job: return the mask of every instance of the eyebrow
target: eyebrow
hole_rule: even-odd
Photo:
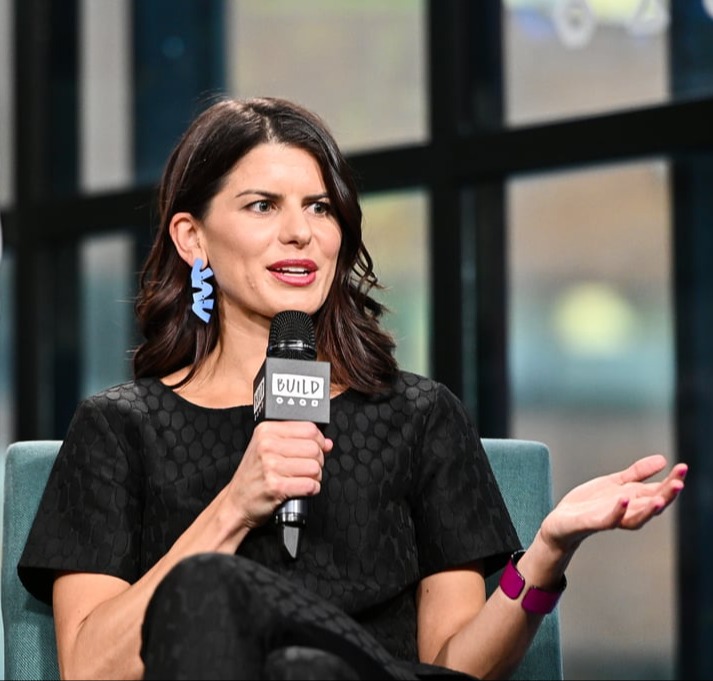
[[[236,194],[234,198],[237,198],[248,195],[255,195],[262,196],[269,199],[274,200],[280,199],[282,195],[262,189],[246,189]],[[329,199],[329,195],[326,191],[321,193],[312,195],[308,195],[304,198],[308,201],[317,201],[325,199]]]

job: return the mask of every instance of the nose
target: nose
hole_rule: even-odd
[[[286,244],[292,243],[301,246],[305,246],[311,241],[312,235],[312,230],[308,217],[302,209],[296,207],[284,211],[282,218],[280,233],[280,240]]]

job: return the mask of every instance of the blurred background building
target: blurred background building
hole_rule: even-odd
[[[543,440],[551,448],[556,499],[585,478],[624,467],[638,456],[656,451],[691,463],[687,490],[673,510],[639,532],[602,534],[586,542],[568,571],[570,586],[560,605],[565,679],[713,679],[713,580],[708,579],[713,522],[713,0],[0,0],[0,199],[3,245],[0,267],[0,450],[13,440],[61,438],[79,398],[130,377],[130,353],[137,340],[131,301],[154,223],[153,191],[169,150],[192,117],[217,94],[287,96],[317,111],[326,119],[357,172],[364,203],[366,236],[381,279],[402,366],[442,380],[464,399],[484,436]]]

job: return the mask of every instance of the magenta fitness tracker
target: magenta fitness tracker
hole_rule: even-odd
[[[529,588],[521,602],[524,611],[540,614],[546,614],[552,612],[568,583],[563,575],[559,588],[553,591],[544,590],[533,586]],[[525,586],[525,580],[516,567],[517,563],[526,551],[520,549],[512,554],[500,578],[499,585],[504,594],[514,600],[520,596]]]

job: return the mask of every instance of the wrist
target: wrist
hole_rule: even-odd
[[[571,536],[561,536],[561,529],[557,530],[557,523],[551,522],[551,518],[555,518],[552,512],[543,521],[536,533],[530,546],[535,546],[542,552],[548,554],[550,560],[567,563],[575,553],[582,540],[576,540]]]
[[[546,614],[553,611],[567,585],[567,579],[563,574],[556,587],[549,589],[544,589],[534,585],[528,585],[525,578],[518,569],[517,565],[521,557],[525,554],[524,549],[513,553],[501,576],[499,584],[500,588],[507,597],[513,600],[521,599],[521,606],[525,611],[538,614]]]

